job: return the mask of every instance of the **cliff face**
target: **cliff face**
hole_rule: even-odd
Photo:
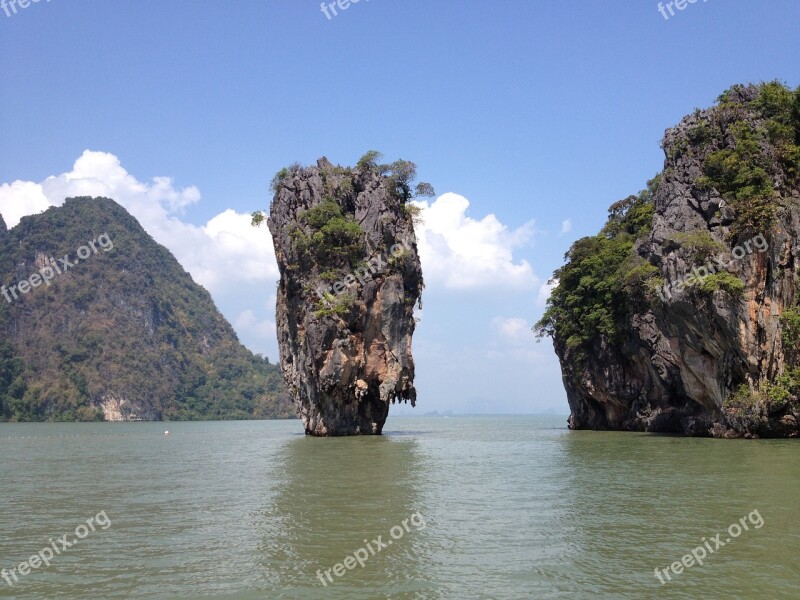
[[[798,358],[797,284],[800,253],[800,94],[775,83],[729,89],[713,108],[686,117],[678,126],[667,131],[663,143],[666,156],[664,170],[643,193],[611,206],[609,222],[599,236],[578,241],[567,255],[568,263],[555,273],[559,282],[538,330],[553,337],[571,410],[569,426],[574,429],[618,429],[733,437],[797,437],[800,418]],[[606,266],[593,264],[590,248]]]
[[[321,158],[316,167],[287,169],[276,175],[269,223],[281,276],[277,294],[277,329],[282,369],[307,434],[325,436],[381,433],[391,402],[416,400],[411,340],[415,327],[414,306],[420,299],[423,282],[413,225],[414,207],[406,203],[414,195],[409,185],[415,174],[413,163],[401,162],[382,167],[366,156],[355,169],[336,167]]]
[[[64,205],[24,219],[7,233],[0,227],[0,415],[0,420],[106,420],[213,419],[291,417],[291,405],[277,367],[243,347],[205,289],[196,284],[167,249],[156,243],[120,205],[106,198],[68,198]]]

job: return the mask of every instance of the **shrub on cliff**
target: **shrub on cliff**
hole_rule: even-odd
[[[430,197],[436,195],[433,187],[430,183],[419,182],[414,186],[413,182],[416,178],[417,166],[414,162],[401,159],[389,164],[382,164],[378,162],[382,157],[382,153],[370,149],[357,163],[357,170],[366,170],[382,174],[387,176],[391,189],[395,196],[404,203],[416,197]]]
[[[714,273],[704,278],[700,285],[700,290],[704,293],[711,294],[717,291],[723,291],[732,296],[737,297],[743,294],[745,287],[744,282],[738,277],[726,271]]]
[[[661,179],[657,177],[648,182],[648,188],[638,194],[613,204],[609,209],[609,218],[601,233],[596,236],[583,238],[574,243],[565,256],[566,263],[554,273],[553,281],[558,283],[551,294],[544,314],[534,327],[538,337],[550,336],[563,341],[568,349],[575,351],[575,356],[582,356],[590,343],[600,335],[618,342],[623,330],[621,323],[628,312],[631,287],[642,285],[658,271],[654,266],[637,261],[633,251],[635,242],[646,236],[652,226],[653,198]]]
[[[691,258],[696,264],[700,264],[704,263],[715,255],[727,251],[726,246],[713,238],[708,230],[693,230],[685,232],[677,232],[669,236],[669,241],[676,243],[678,247],[687,249],[691,254]]]
[[[703,164],[703,174],[697,181],[699,189],[714,188],[735,209],[736,217],[731,229],[731,238],[735,239],[747,232],[764,232],[771,226],[778,208],[780,193],[797,183],[800,172],[800,87],[794,92],[778,81],[759,84],[755,89],[755,94],[749,94],[746,86],[734,86],[721,95],[717,105],[710,111],[711,133],[707,139],[719,148],[708,153]],[[777,178],[779,171],[784,176]]]
[[[301,258],[309,252],[317,264],[324,269],[334,269],[353,267],[363,256],[365,251],[364,242],[365,232],[352,216],[344,214],[340,205],[333,201],[325,201],[302,213],[299,220],[302,227],[296,227],[290,234],[295,243],[295,251]]]
[[[287,167],[283,168],[276,173],[270,184],[270,190],[274,193],[276,193],[282,184],[302,169],[302,165],[300,163],[296,162]]]

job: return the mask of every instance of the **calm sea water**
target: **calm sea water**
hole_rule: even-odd
[[[691,439],[634,434],[566,431],[563,417],[508,417],[390,418],[384,437],[305,439],[298,421],[98,424],[0,424],[0,567],[8,571],[65,535],[84,538],[11,586],[0,578],[1,598],[294,598],[499,598],[800,598],[800,442]],[[718,533],[728,539],[728,527],[757,510],[764,526],[750,529],[662,586],[653,569],[670,565]],[[331,569],[359,549],[370,556],[340,577]],[[111,524],[89,531],[78,528],[103,510]],[[328,568],[335,583],[324,579]]]

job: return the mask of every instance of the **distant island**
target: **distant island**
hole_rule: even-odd
[[[111,421],[282,418],[294,417],[294,410],[277,366],[241,346],[230,324],[220,314],[207,291],[195,283],[168,250],[154,241],[131,215],[112,199],[83,197],[67,199],[64,205],[24,219],[10,231],[0,217],[0,410],[1,421]]]
[[[610,206],[608,221],[599,234],[576,241],[566,255],[566,264],[554,272],[554,287],[543,318],[535,325],[539,335],[551,337],[560,362],[570,407],[569,428],[645,431],[720,437],[797,437],[800,432],[800,301],[798,290],[800,254],[800,89],[793,91],[778,81],[753,85],[737,85],[724,92],[712,108],[696,111],[666,132],[662,145],[665,155],[664,169],[642,191]]]

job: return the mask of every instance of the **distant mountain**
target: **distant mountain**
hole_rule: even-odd
[[[278,367],[241,346],[230,324],[220,314],[207,291],[195,283],[168,250],[155,242],[129,213],[114,201],[104,198],[70,198],[63,205],[24,219],[11,230],[0,220],[0,420],[145,420],[283,418],[295,415]]]

